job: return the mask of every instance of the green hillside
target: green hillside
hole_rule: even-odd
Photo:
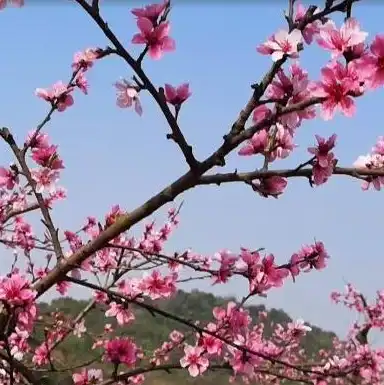
[[[155,316],[148,312],[140,309],[135,310],[136,321],[127,327],[119,328],[119,333],[128,336],[133,336],[141,345],[145,351],[151,351],[167,340],[170,332],[175,329],[186,331],[186,327],[159,316]],[[213,307],[222,305],[235,298],[214,297],[214,295],[197,291],[189,293],[179,291],[172,299],[164,301],[157,301],[155,305],[169,312],[183,317],[187,319],[198,319],[202,321],[212,320],[212,311]],[[78,365],[98,357],[98,352],[91,349],[92,341],[90,337],[80,338],[71,335],[60,347],[57,357],[59,361],[63,363],[63,368]],[[165,372],[154,373],[147,377],[146,384],[153,385],[188,383],[201,385],[216,384],[224,384],[228,382],[228,375],[221,372],[212,372],[197,379],[191,379],[184,371],[176,370],[170,375]],[[52,312],[60,311],[67,317],[73,318],[87,305],[88,301],[80,301],[69,298],[54,299],[50,304],[40,303],[40,311],[44,318]],[[323,348],[330,347],[335,334],[312,326],[312,330],[303,340],[303,346],[309,354],[314,354]],[[104,327],[106,319],[103,313],[105,309],[95,308],[87,315],[85,323],[88,331],[93,335],[100,334]],[[292,320],[283,310],[271,309],[268,313],[266,324],[266,335],[270,334],[272,325],[278,323],[285,324]],[[44,379],[44,384],[72,385],[69,373],[55,373]],[[266,310],[264,305],[247,307],[254,320],[260,311]],[[37,331],[36,339],[42,341],[43,331]],[[114,324],[114,318],[108,318],[108,322]]]

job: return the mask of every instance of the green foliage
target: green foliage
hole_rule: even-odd
[[[175,329],[186,332],[188,328],[173,321],[158,315],[154,315],[140,308],[135,308],[136,321],[129,325],[118,329],[118,335],[132,336],[145,352],[151,352],[160,346],[163,342],[168,340],[170,332]],[[190,293],[180,291],[169,300],[156,301],[156,306],[168,312],[182,317],[188,320],[198,319],[203,323],[212,320],[212,309],[216,306],[223,306],[229,301],[235,301],[234,298],[215,297],[214,295],[195,290]],[[62,364],[62,368],[74,367],[98,358],[100,354],[99,349],[92,349],[93,342],[91,336],[85,336],[80,339],[71,334],[59,347],[55,357]],[[172,374],[161,372],[153,373],[147,376],[146,385],[167,385],[183,383],[204,385],[228,383],[228,373],[218,372],[212,372],[197,379],[190,378],[185,371],[175,370]],[[50,304],[40,303],[40,314],[45,315],[58,311],[73,319],[87,306],[88,301],[80,301],[70,298],[54,299]],[[314,355],[321,349],[330,348],[335,334],[313,326],[311,331],[303,340],[303,347],[309,355]],[[104,314],[106,309],[99,306],[92,309],[85,318],[85,324],[90,335],[99,335],[103,330],[106,320],[115,326],[117,322],[112,318],[106,319]],[[268,337],[272,332],[273,326],[279,323],[284,324],[292,320],[283,310],[271,309],[267,313],[265,333]],[[71,372],[64,373],[51,373],[45,384],[52,384],[67,385],[71,384]],[[266,310],[264,305],[254,305],[247,308],[255,321],[259,312]],[[38,341],[43,341],[43,329],[37,328],[35,337]],[[112,369],[107,364],[100,365],[109,373]]]

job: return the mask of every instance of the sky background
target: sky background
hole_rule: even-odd
[[[253,249],[264,247],[283,263],[304,243],[311,243],[315,239],[323,241],[331,257],[327,270],[302,275],[295,284],[287,283],[283,289],[271,290],[266,300],[255,298],[253,303],[264,302],[269,307],[283,308],[294,318],[298,317],[344,335],[351,320],[351,314],[330,302],[329,296],[332,290],[343,290],[345,282],[352,282],[367,295],[373,295],[377,289],[384,288],[383,271],[383,192],[361,192],[359,181],[334,176],[326,185],[311,190],[306,180],[290,180],[286,192],[278,200],[261,198],[245,186],[238,184],[200,187],[185,193],[180,226],[167,246],[167,250],[181,250],[191,247],[198,252],[209,254],[226,247],[236,252],[241,246]],[[75,105],[64,113],[56,113],[47,130],[65,162],[62,183],[68,190],[68,199],[55,207],[54,218],[60,229],[78,229],[89,214],[102,218],[113,204],[120,204],[125,210],[132,210],[186,171],[181,154],[173,143],[165,139],[167,128],[165,120],[152,100],[146,95],[142,96],[144,115],[140,118],[132,110],[116,108],[114,83],[121,77],[129,78],[133,73],[120,58],[109,57],[96,63],[89,73],[90,91],[88,96],[76,92]],[[286,28],[283,12],[287,2],[277,1],[270,2],[226,2],[182,1],[176,2],[171,14],[172,36],[176,39],[177,50],[157,62],[145,60],[144,68],[157,86],[189,82],[193,95],[181,111],[180,124],[199,159],[205,158],[217,147],[251,94],[250,84],[257,82],[271,65],[271,59],[257,54],[256,47],[280,27]],[[44,118],[49,105],[34,96],[35,87],[47,87],[58,80],[69,81],[73,52],[96,46],[106,47],[107,41],[96,25],[77,5],[62,1],[50,2],[27,0],[23,9],[8,8],[1,12],[1,63],[0,124],[10,128],[19,141]],[[289,160],[276,162],[274,167],[283,168],[296,165],[308,159],[306,148],[313,144],[315,132],[326,137],[336,132],[339,139],[335,152],[342,165],[350,166],[358,155],[368,153],[379,135],[384,134],[383,120],[384,90],[378,90],[357,101],[357,114],[352,120],[339,116],[328,123],[319,119],[303,124],[296,137],[297,149]],[[130,8],[142,2],[115,1],[102,7],[102,14],[122,42],[132,54],[137,55],[141,47],[131,45],[130,40],[137,29]],[[373,2],[356,6],[354,12],[371,38],[382,30],[384,6]],[[300,61],[314,79],[318,78],[320,68],[330,56],[311,45]],[[215,287],[200,281],[186,287],[212,291],[217,294],[243,296],[248,288],[245,281]],[[227,170],[252,170],[255,166],[255,158],[239,158],[235,153],[228,161]],[[12,258],[10,251],[2,251],[1,273],[6,273]],[[6,146],[0,145],[0,163],[6,165],[12,160]],[[79,290],[74,295],[85,298],[90,292]]]

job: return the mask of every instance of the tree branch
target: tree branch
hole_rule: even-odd
[[[44,220],[44,224],[49,232],[54,250],[58,260],[63,259],[63,253],[59,239],[57,230],[54,225],[48,208],[45,202],[43,195],[36,191],[36,183],[33,178],[29,168],[25,159],[23,150],[20,150],[8,128],[4,127],[0,131],[0,135],[10,147],[16,158],[32,190],[37,201]]]
[[[176,119],[167,105],[164,95],[158,91],[145,73],[141,66],[140,61],[135,60],[124,47],[97,11],[84,0],[75,0],[96,23],[105,35],[115,47],[117,55],[124,59],[127,63],[135,72],[143,84],[145,89],[150,93],[160,108],[172,132],[172,136],[171,137],[179,147],[184,156],[185,159],[191,170],[196,170],[199,165],[198,161],[195,159],[192,148],[186,140],[178,124]]]
[[[200,177],[199,182],[200,185],[204,185],[215,184],[220,185],[221,183],[240,182],[253,181],[251,180],[266,178],[274,176],[278,176],[287,178],[290,177],[303,177],[308,178],[312,176],[312,168],[303,168],[299,169],[295,168],[296,169],[290,169],[272,170],[262,171],[256,170],[256,171],[240,173],[236,172],[230,173],[219,173],[211,175],[205,175]],[[384,169],[360,169],[340,167],[335,167],[333,174],[337,175],[341,175],[360,178],[359,177],[369,176],[373,177],[384,176]]]
[[[64,278],[67,273],[80,264],[95,252],[106,246],[108,242],[154,212],[167,203],[172,201],[180,194],[198,185],[199,177],[215,166],[225,165],[225,156],[256,132],[274,123],[277,118],[294,111],[300,110],[323,101],[323,98],[315,98],[282,108],[275,112],[269,119],[265,119],[257,124],[252,126],[245,130],[243,128],[250,115],[257,104],[255,100],[259,100],[276,73],[278,69],[276,63],[283,64],[282,60],[274,63],[259,86],[255,88],[257,98],[255,99],[255,91],[246,107],[240,113],[238,118],[232,126],[230,134],[225,136],[223,144],[211,155],[200,164],[197,171],[190,170],[164,189],[155,195],[133,211],[120,217],[113,225],[101,232],[99,236],[78,250],[62,264],[56,266],[43,278],[35,283],[34,287],[39,296],[55,284],[59,280]],[[135,68],[135,61],[124,48],[100,16],[94,14],[90,6],[82,0],[76,0],[94,19],[119,52],[124,53],[124,58],[131,67]],[[338,7],[350,0],[345,0],[337,6],[332,7],[305,19],[300,24],[300,28],[304,28],[308,23],[340,9]],[[172,124],[173,117],[168,107],[160,103],[160,106],[168,121]],[[138,75],[146,76],[139,67]]]

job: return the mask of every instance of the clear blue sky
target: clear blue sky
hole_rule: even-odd
[[[341,333],[351,319],[349,313],[330,303],[328,294],[335,289],[343,289],[345,282],[352,281],[365,293],[374,294],[375,290],[384,287],[382,241],[383,193],[361,191],[357,181],[336,177],[323,187],[311,189],[305,180],[291,180],[286,193],[278,200],[261,198],[242,185],[199,188],[184,195],[181,225],[168,247],[179,250],[190,246],[202,253],[212,253],[222,248],[237,250],[241,246],[252,248],[265,247],[283,262],[304,243],[310,243],[315,238],[323,241],[332,257],[326,270],[300,277],[295,285],[290,283],[282,290],[272,290],[266,302],[268,306],[283,308],[294,317],[302,317],[309,321]],[[89,74],[90,92],[88,96],[76,93],[74,106],[64,113],[56,114],[47,129],[66,163],[62,182],[68,190],[69,200],[58,205],[54,216],[61,229],[77,229],[88,215],[103,216],[113,204],[118,203],[127,210],[134,208],[177,177],[185,170],[180,153],[171,142],[164,140],[167,129],[164,119],[149,97],[142,97],[144,115],[140,119],[133,111],[118,109],[115,105],[115,91],[112,85],[121,76],[130,78],[132,71],[118,57],[99,61]],[[145,61],[145,69],[156,84],[190,82],[193,95],[181,113],[181,126],[200,159],[207,156],[221,143],[221,139],[250,95],[250,84],[259,80],[271,64],[271,60],[256,53],[255,47],[279,27],[286,27],[282,12],[286,2],[280,1],[258,3],[184,2],[179,1],[172,11],[172,35],[177,41],[177,51],[158,62]],[[59,6],[29,0],[23,10],[7,9],[1,12],[1,91],[0,98],[1,124],[10,127],[20,141],[43,118],[49,106],[34,96],[35,87],[47,87],[58,80],[68,81],[73,52],[89,47],[107,45],[105,38],[88,16],[76,5]],[[382,119],[384,93],[380,90],[358,101],[358,112],[354,119],[338,118],[328,123],[319,119],[301,126],[296,141],[300,146],[290,160],[276,163],[276,167],[291,165],[307,158],[306,148],[313,143],[315,133],[327,136],[335,132],[340,136],[336,152],[341,164],[350,165],[358,155],[368,152],[379,134],[384,134]],[[123,43],[134,53],[139,51],[129,42],[137,27],[130,12],[130,2],[121,1],[103,7],[103,14]],[[371,37],[382,29],[383,7],[371,4],[356,6],[356,14]],[[320,63],[324,63],[329,57],[314,46],[306,52],[301,62],[314,78],[318,76]],[[219,294],[243,296],[246,289],[246,282],[214,287],[198,282],[199,289],[212,290]],[[231,156],[227,170],[250,170],[254,165],[254,159]],[[0,162],[7,165],[11,159],[1,143]],[[3,252],[3,260],[12,261],[11,253]]]

